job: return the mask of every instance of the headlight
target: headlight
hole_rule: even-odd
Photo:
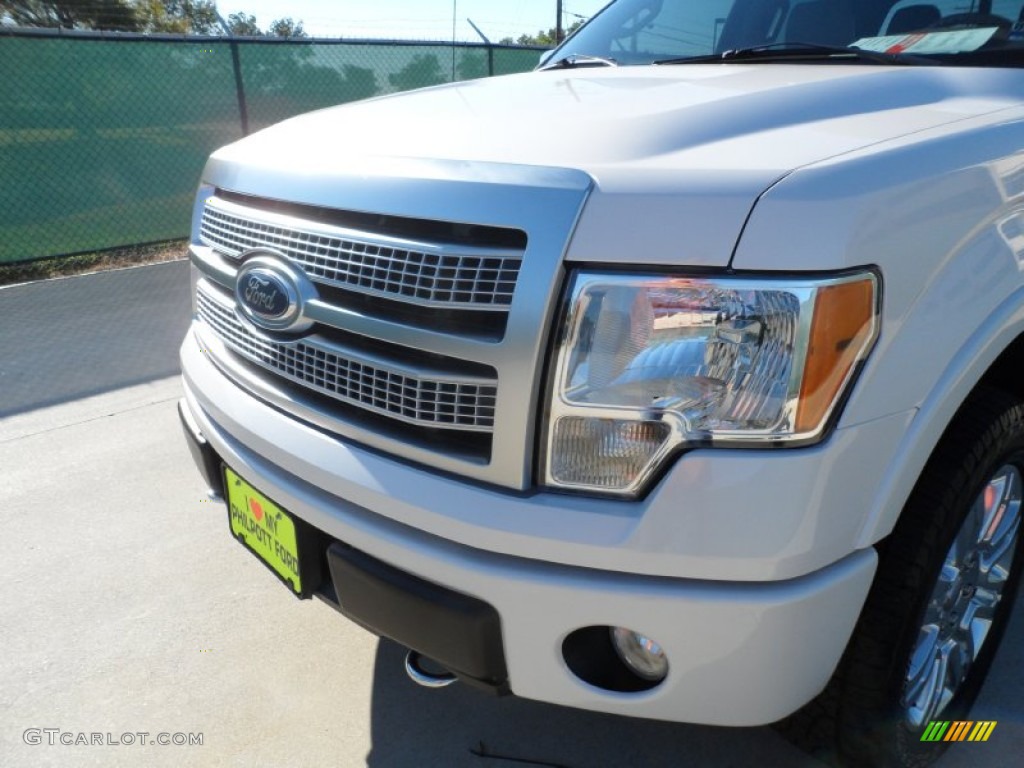
[[[823,439],[829,420],[861,361],[867,357],[877,334],[878,278],[869,272],[826,279],[797,280],[630,275],[577,272],[572,280],[562,333],[556,349],[544,433],[543,480],[545,485],[635,496],[668,457],[689,444],[741,447],[808,443]]]

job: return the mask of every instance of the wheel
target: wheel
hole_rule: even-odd
[[[1024,483],[1024,404],[1000,390],[981,388],[965,403],[922,473],[893,533],[879,548],[879,570],[838,671],[824,693],[803,710],[779,725],[785,734],[823,758],[841,766],[916,767],[930,765],[949,744],[920,740],[931,720],[964,720],[979,691],[1009,619],[1024,562],[1024,538],[1020,534]]]

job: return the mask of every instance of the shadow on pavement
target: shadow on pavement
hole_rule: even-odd
[[[797,751],[768,728],[722,728],[676,724],[607,715],[545,704],[514,697],[497,698],[458,683],[443,689],[432,690],[417,686],[406,677],[403,666],[405,650],[389,640],[380,640],[376,656],[370,720],[372,747],[366,763],[374,768],[402,766],[447,766],[474,768],[509,768],[523,766],[571,768],[603,768],[607,766],[641,766],[645,768],[689,768],[763,765],[820,767],[820,763]]]
[[[173,375],[180,371],[177,352],[190,321],[189,263],[185,260],[0,288],[0,418]]]
[[[512,768],[518,766],[573,768],[599,768],[629,766],[640,768],[748,768],[753,765],[783,768],[822,768],[823,764],[796,749],[769,728],[729,728],[678,724],[613,716],[545,704],[511,696],[498,698],[458,683],[442,689],[425,689],[410,681],[403,670],[405,649],[385,638],[377,643],[369,725],[372,747],[366,763],[374,768],[433,766],[477,768]],[[1007,756],[1024,750],[1024,720],[1021,716],[1020,682],[1024,677],[1024,644],[1013,641],[1024,634],[1024,593],[1018,596],[1008,632],[972,712],[973,718],[999,721],[990,744],[951,746],[935,768],[970,768],[1006,764]]]

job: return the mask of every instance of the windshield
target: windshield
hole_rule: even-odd
[[[864,57],[839,57],[824,50],[814,51],[811,45],[906,56],[910,60],[969,65],[1020,66],[1024,61],[1024,0],[940,0],[928,3],[911,0],[682,0],[615,0],[567,41],[547,60],[556,61],[571,55],[596,57],[621,65],[660,63],[683,63],[687,60],[721,56],[723,61],[820,60],[864,61]],[[732,56],[737,52],[750,53],[752,48],[761,56]]]

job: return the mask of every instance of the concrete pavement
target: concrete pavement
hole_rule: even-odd
[[[300,602],[229,535],[224,507],[207,501],[180,434],[174,405],[181,392],[178,378],[151,375],[176,368],[176,338],[158,332],[145,352],[151,374],[123,387],[133,376],[117,367],[106,384],[100,376],[62,384],[65,402],[47,407],[19,406],[0,422],[0,766],[444,766],[496,768],[523,764],[595,767],[817,766],[767,728],[728,729],[639,721],[565,709],[514,698],[495,699],[458,685],[434,692],[419,688],[404,677],[401,649],[366,633],[317,601]],[[954,745],[939,768],[1015,764],[1024,746],[1024,605],[1018,604],[1015,619],[973,715],[1000,722],[988,743]],[[166,288],[178,292],[165,275],[182,267],[158,265],[103,279],[107,290],[152,296]],[[104,740],[147,731],[131,745],[53,744],[25,744],[26,729],[47,729]],[[90,337],[44,328],[54,360],[73,354],[100,361],[100,350],[67,348]],[[150,329],[172,328],[188,310],[187,290],[164,304],[151,304]],[[8,292],[0,288],[0,342],[8,355],[20,348],[8,323]],[[202,734],[202,745],[149,744],[160,734]],[[62,302],[80,301],[75,285],[97,277],[61,281]],[[9,370],[33,370],[17,359]],[[101,393],[69,400],[77,390]],[[102,335],[90,334],[93,345],[108,343]],[[0,399],[11,394],[0,377]],[[97,287],[85,283],[80,290],[89,296]],[[45,298],[47,283],[31,291]]]

